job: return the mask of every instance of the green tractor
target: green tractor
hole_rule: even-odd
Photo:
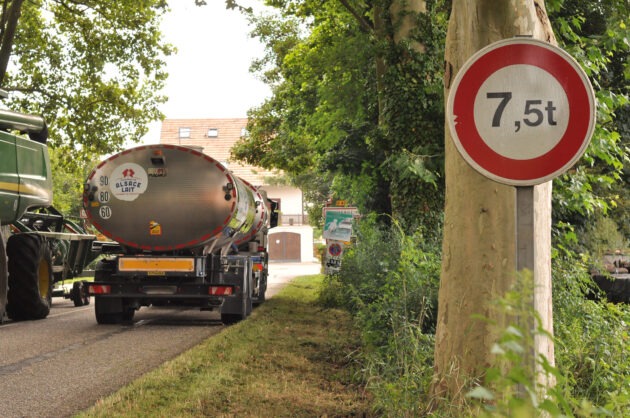
[[[96,236],[88,234],[78,225],[64,219],[62,215],[52,208],[52,181],[49,155],[46,143],[48,134],[45,122],[41,117],[0,109],[0,323],[7,317],[14,320],[43,319],[49,314],[53,293],[53,283],[80,275],[83,268],[95,255],[91,248]],[[71,293],[76,306],[89,302],[81,281]],[[6,97],[6,93],[0,92],[0,97]]]

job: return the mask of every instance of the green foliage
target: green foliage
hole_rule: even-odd
[[[442,409],[432,412],[438,416],[535,416],[543,414],[554,417],[569,416],[622,416],[630,406],[630,360],[626,354],[630,338],[630,306],[609,304],[602,298],[588,273],[588,257],[576,258],[569,249],[577,238],[569,224],[555,230],[565,232],[555,237],[556,245],[553,268],[554,338],[541,328],[539,319],[531,304],[532,286],[531,276],[523,274],[512,289],[492,304],[505,320],[492,325],[498,338],[493,350],[497,361],[486,370],[484,382],[468,393],[468,402],[461,405],[440,404]],[[326,307],[343,307],[352,313],[363,343],[358,359],[361,363],[367,387],[374,396],[374,405],[380,414],[387,416],[421,416],[431,403],[428,392],[433,372],[433,321],[440,266],[439,253],[428,246],[420,235],[406,236],[395,221],[390,228],[377,224],[374,216],[361,222],[356,246],[345,251],[340,274],[326,277],[319,299]],[[554,339],[556,366],[551,365],[543,358],[531,358],[532,343],[538,334]],[[549,380],[557,382],[543,391],[541,383]],[[537,366],[537,374],[529,365]]]
[[[591,223],[584,226],[581,235],[583,237],[581,241],[589,253],[596,257],[601,257],[607,251],[621,250],[626,248],[630,248],[630,240],[625,238],[618,225],[614,220],[608,217],[599,216],[595,216]]]
[[[595,2],[580,0],[559,0],[547,3],[551,21],[557,32],[560,45],[577,60],[588,75],[594,87],[597,100],[597,123],[595,133],[584,157],[575,169],[555,181],[554,196],[554,215],[557,219],[579,226],[589,224],[590,218],[604,215],[613,218],[628,240],[630,232],[627,225],[627,218],[630,209],[628,195],[630,180],[630,102],[628,96],[630,92],[630,31],[628,19],[630,6],[626,0],[616,0],[608,2]]]
[[[86,163],[81,160],[69,163],[64,157],[63,152],[59,149],[49,149],[50,154],[53,185],[53,206],[62,213],[67,216],[79,217],[82,206],[82,198],[85,181],[92,169],[98,164],[99,160],[88,160]]]
[[[394,213],[407,231],[421,228],[425,235],[434,234],[440,229],[443,195],[443,105],[442,82],[443,42],[446,25],[446,7],[443,1],[429,1],[427,14],[392,15],[389,11],[390,2],[378,0],[360,4],[349,2],[317,2],[305,1],[269,1],[277,11],[275,15],[249,16],[255,28],[252,34],[265,43],[267,54],[251,67],[273,88],[274,95],[261,106],[250,111],[249,137],[242,140],[232,151],[235,158],[268,168],[279,168],[296,177],[296,184],[306,190],[314,184],[305,182],[301,173],[310,173],[321,184],[329,184],[329,196],[318,195],[323,201],[331,195],[351,202],[363,212]],[[401,39],[396,35],[403,16],[414,20],[418,27]],[[416,47],[422,44],[424,53]]]
[[[85,162],[95,155],[100,155],[119,150],[126,142],[139,140],[148,130],[147,123],[163,118],[157,107],[167,99],[157,94],[166,79],[164,58],[173,52],[172,48],[164,43],[159,28],[160,20],[167,6],[163,0],[105,2],[89,0],[66,2],[44,0],[23,3],[11,54],[11,60],[4,79],[0,80],[3,88],[11,92],[10,108],[43,115],[48,122],[50,131],[49,144],[61,151],[58,157],[65,165]],[[7,6],[0,6],[0,11],[5,14]]]
[[[628,347],[630,343],[630,305],[614,305],[606,302],[604,297],[600,297],[588,273],[588,267],[585,262],[574,257],[559,257],[554,260],[553,292],[554,298],[554,334],[556,338],[556,360],[558,369],[562,371],[566,384],[566,390],[574,399],[585,399],[585,405],[590,404],[604,406],[607,410],[622,407],[618,403],[625,401],[625,407],[630,407],[630,362],[628,356]],[[591,300],[584,296],[590,294]]]
[[[439,270],[439,253],[426,244],[421,234],[406,235],[396,221],[390,228],[377,224],[374,216],[361,221],[356,244],[345,252],[340,274],[333,276],[328,276],[320,295],[320,302],[327,306],[343,306],[351,312],[360,331],[363,343],[362,356],[368,388],[375,396],[375,406],[387,416],[419,415],[422,403],[418,399],[426,396],[432,373],[434,339],[432,333],[435,326]]]
[[[552,365],[542,356],[532,360],[531,352],[536,334],[553,339],[546,331],[540,328],[540,320],[531,303],[533,288],[531,276],[524,275],[519,278],[514,288],[494,303],[494,308],[508,318],[508,325],[493,324],[499,332],[499,337],[491,352],[496,355],[496,364],[487,369],[484,384],[468,392],[467,397],[478,403],[484,416],[501,417],[506,416],[525,417],[546,415],[552,417],[578,416],[587,417],[599,415],[608,416],[624,416],[630,406],[630,362],[626,356],[629,339],[627,323],[630,318],[630,307],[623,305],[613,305],[586,299],[584,292],[592,287],[589,277],[584,275],[584,265],[574,259],[560,259],[554,271],[554,325],[556,366]],[[533,373],[535,363],[537,372]]]

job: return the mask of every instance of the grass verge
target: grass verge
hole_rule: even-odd
[[[144,376],[77,416],[82,417],[129,417],[274,416],[308,417],[319,416],[370,416],[370,398],[355,380],[356,373],[349,354],[359,346],[358,334],[353,330],[350,316],[342,310],[323,309],[315,303],[323,275],[298,277],[278,294],[255,310],[247,320],[227,328],[222,332]]]

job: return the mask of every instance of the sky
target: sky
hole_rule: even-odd
[[[250,28],[246,19],[238,10],[226,10],[224,0],[207,0],[207,6],[198,7],[194,5],[194,0],[176,0],[171,2],[171,11],[164,18],[161,26],[165,40],[177,48],[178,52],[166,60],[169,75],[162,93],[170,98],[160,109],[166,118],[221,118],[246,117],[247,110],[262,103],[271,93],[269,88],[248,71],[252,60],[263,56],[264,48],[257,40],[249,37]],[[149,133],[143,138],[142,143],[159,143],[161,122],[151,124]],[[243,4],[256,4],[255,0],[252,0]]]

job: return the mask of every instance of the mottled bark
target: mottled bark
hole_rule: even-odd
[[[472,318],[478,315],[503,323],[503,318],[497,318],[497,313],[488,309],[488,303],[508,290],[516,279],[515,216],[515,188],[494,182],[477,173],[461,157],[455,148],[447,123],[446,128],[446,196],[442,270],[436,338],[434,396],[455,399],[464,394],[463,388],[482,377],[485,369],[492,364],[493,359],[490,351],[497,338],[488,322]],[[468,58],[480,49],[493,42],[518,35],[530,35],[537,39],[556,42],[547,18],[543,1],[503,0],[454,0],[447,36],[445,58],[445,98],[448,96],[452,80]],[[534,187],[534,199],[535,279],[537,283],[536,304],[547,330],[552,331],[550,245],[551,182]],[[536,350],[553,361],[553,345],[551,341],[538,340]]]

